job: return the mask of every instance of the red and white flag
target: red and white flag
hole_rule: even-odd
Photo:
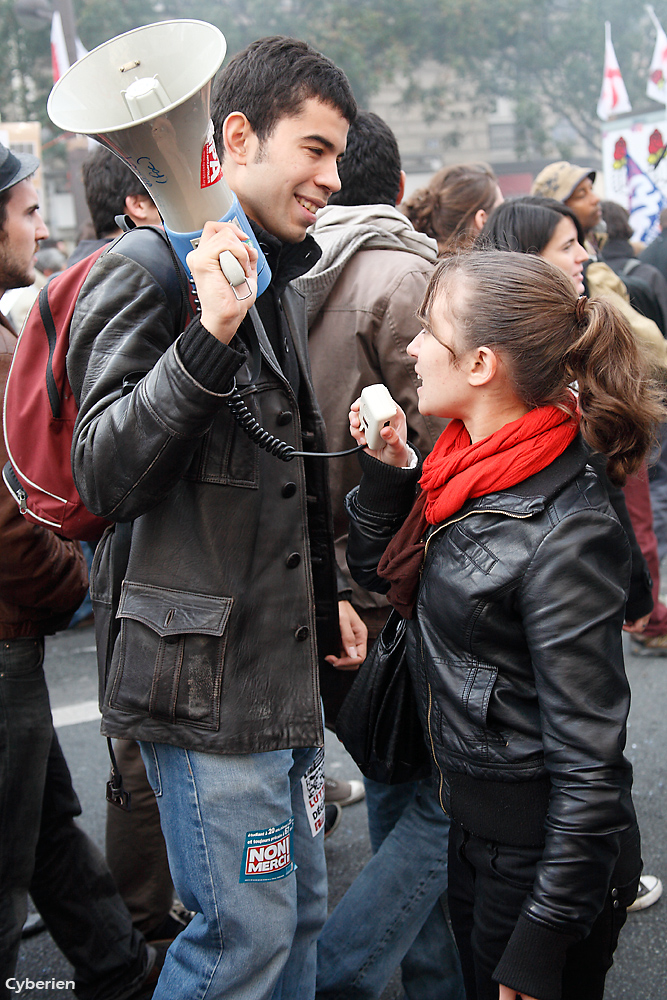
[[[647,5],[647,10],[656,29],[657,35],[653,54],[649,70],[649,76],[646,93],[651,99],[667,105],[667,37],[651,5]]]
[[[603,83],[601,92],[597,107],[597,116],[605,122],[613,117],[630,112],[632,108],[622,77],[612,42],[610,22],[605,22],[605,53]]]
[[[52,15],[51,36],[51,57],[54,83],[60,79],[71,65],[68,55],[64,31],[60,12],[56,11]],[[75,40],[77,60],[81,58],[87,51],[77,36]]]

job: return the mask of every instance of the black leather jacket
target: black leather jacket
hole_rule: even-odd
[[[224,398],[234,376],[250,410],[263,426],[299,449],[324,450],[323,423],[313,397],[307,354],[304,298],[288,286],[281,297],[299,364],[300,395],[297,401],[258,318],[256,323],[261,352],[261,371],[254,384],[251,379],[253,363],[236,336],[227,348],[194,321],[181,334],[161,287],[141,264],[112,251],[97,261],[83,286],[72,322],[67,372],[80,404],[72,451],[75,482],[89,509],[112,521],[133,521],[131,546],[118,609],[121,630],[107,671],[106,636],[112,601],[112,533],[107,533],[97,548],[90,584],[96,612],[103,731],[108,735],[170,743],[209,752],[242,753],[323,744],[318,677],[319,656],[339,650],[336,580],[325,462],[298,459],[286,464],[256,446],[236,425]],[[124,396],[122,383],[128,375],[137,386]]]
[[[630,547],[602,485],[589,465],[580,437],[550,466],[516,486],[469,501],[456,514],[430,531],[414,617],[408,624],[408,654],[423,725],[435,760],[438,791],[443,808],[472,834],[511,845],[544,846],[535,880],[509,950],[530,952],[534,938],[563,955],[566,945],[586,934],[602,907],[611,882],[629,904],[640,866],[631,791],[632,767],[623,754],[629,697],[621,640],[630,564]],[[381,554],[407,513],[417,474],[389,468],[365,456],[362,485],[347,498],[351,524],[347,554],[352,574],[361,585],[385,591],[388,585],[375,572]]]

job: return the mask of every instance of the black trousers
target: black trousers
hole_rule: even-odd
[[[536,865],[542,854],[542,847],[510,847],[473,837],[452,821],[449,843],[449,906],[453,929],[461,960],[467,1000],[498,1000],[499,985],[491,977],[513,932],[524,901],[532,887]],[[562,980],[562,1000],[603,1000],[605,976],[611,966],[620,931],[626,919],[625,905],[616,906],[609,893],[607,900],[588,937],[569,948]]]

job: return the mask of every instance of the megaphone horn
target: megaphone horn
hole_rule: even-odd
[[[119,156],[145,185],[162,216],[168,236],[184,266],[187,253],[197,245],[205,222],[212,219],[236,223],[245,231],[258,252],[258,295],[268,287],[271,277],[267,263],[238,200],[225,181],[215,147],[210,111],[211,81],[222,62],[227,48],[224,36],[214,25],[198,20],[182,19],[159,22],[132,30],[103,43],[74,64],[53,87],[46,107],[53,124],[66,131],[92,136]],[[223,260],[222,266],[232,285],[238,284],[240,267],[226,267]]]

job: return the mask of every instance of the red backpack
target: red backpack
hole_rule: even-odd
[[[131,230],[55,276],[43,287],[24,324],[16,345],[7,382],[4,404],[4,434],[9,460],[3,470],[3,480],[27,519],[50,529],[69,539],[98,541],[108,522],[88,511],[76,490],[71,469],[72,430],[78,414],[78,406],[68,380],[66,365],[71,323],[79,293],[91,269],[100,256],[111,249],[141,263],[161,286],[174,313],[176,335],[182,331],[188,310],[187,281],[163,230],[153,227],[141,227]]]

